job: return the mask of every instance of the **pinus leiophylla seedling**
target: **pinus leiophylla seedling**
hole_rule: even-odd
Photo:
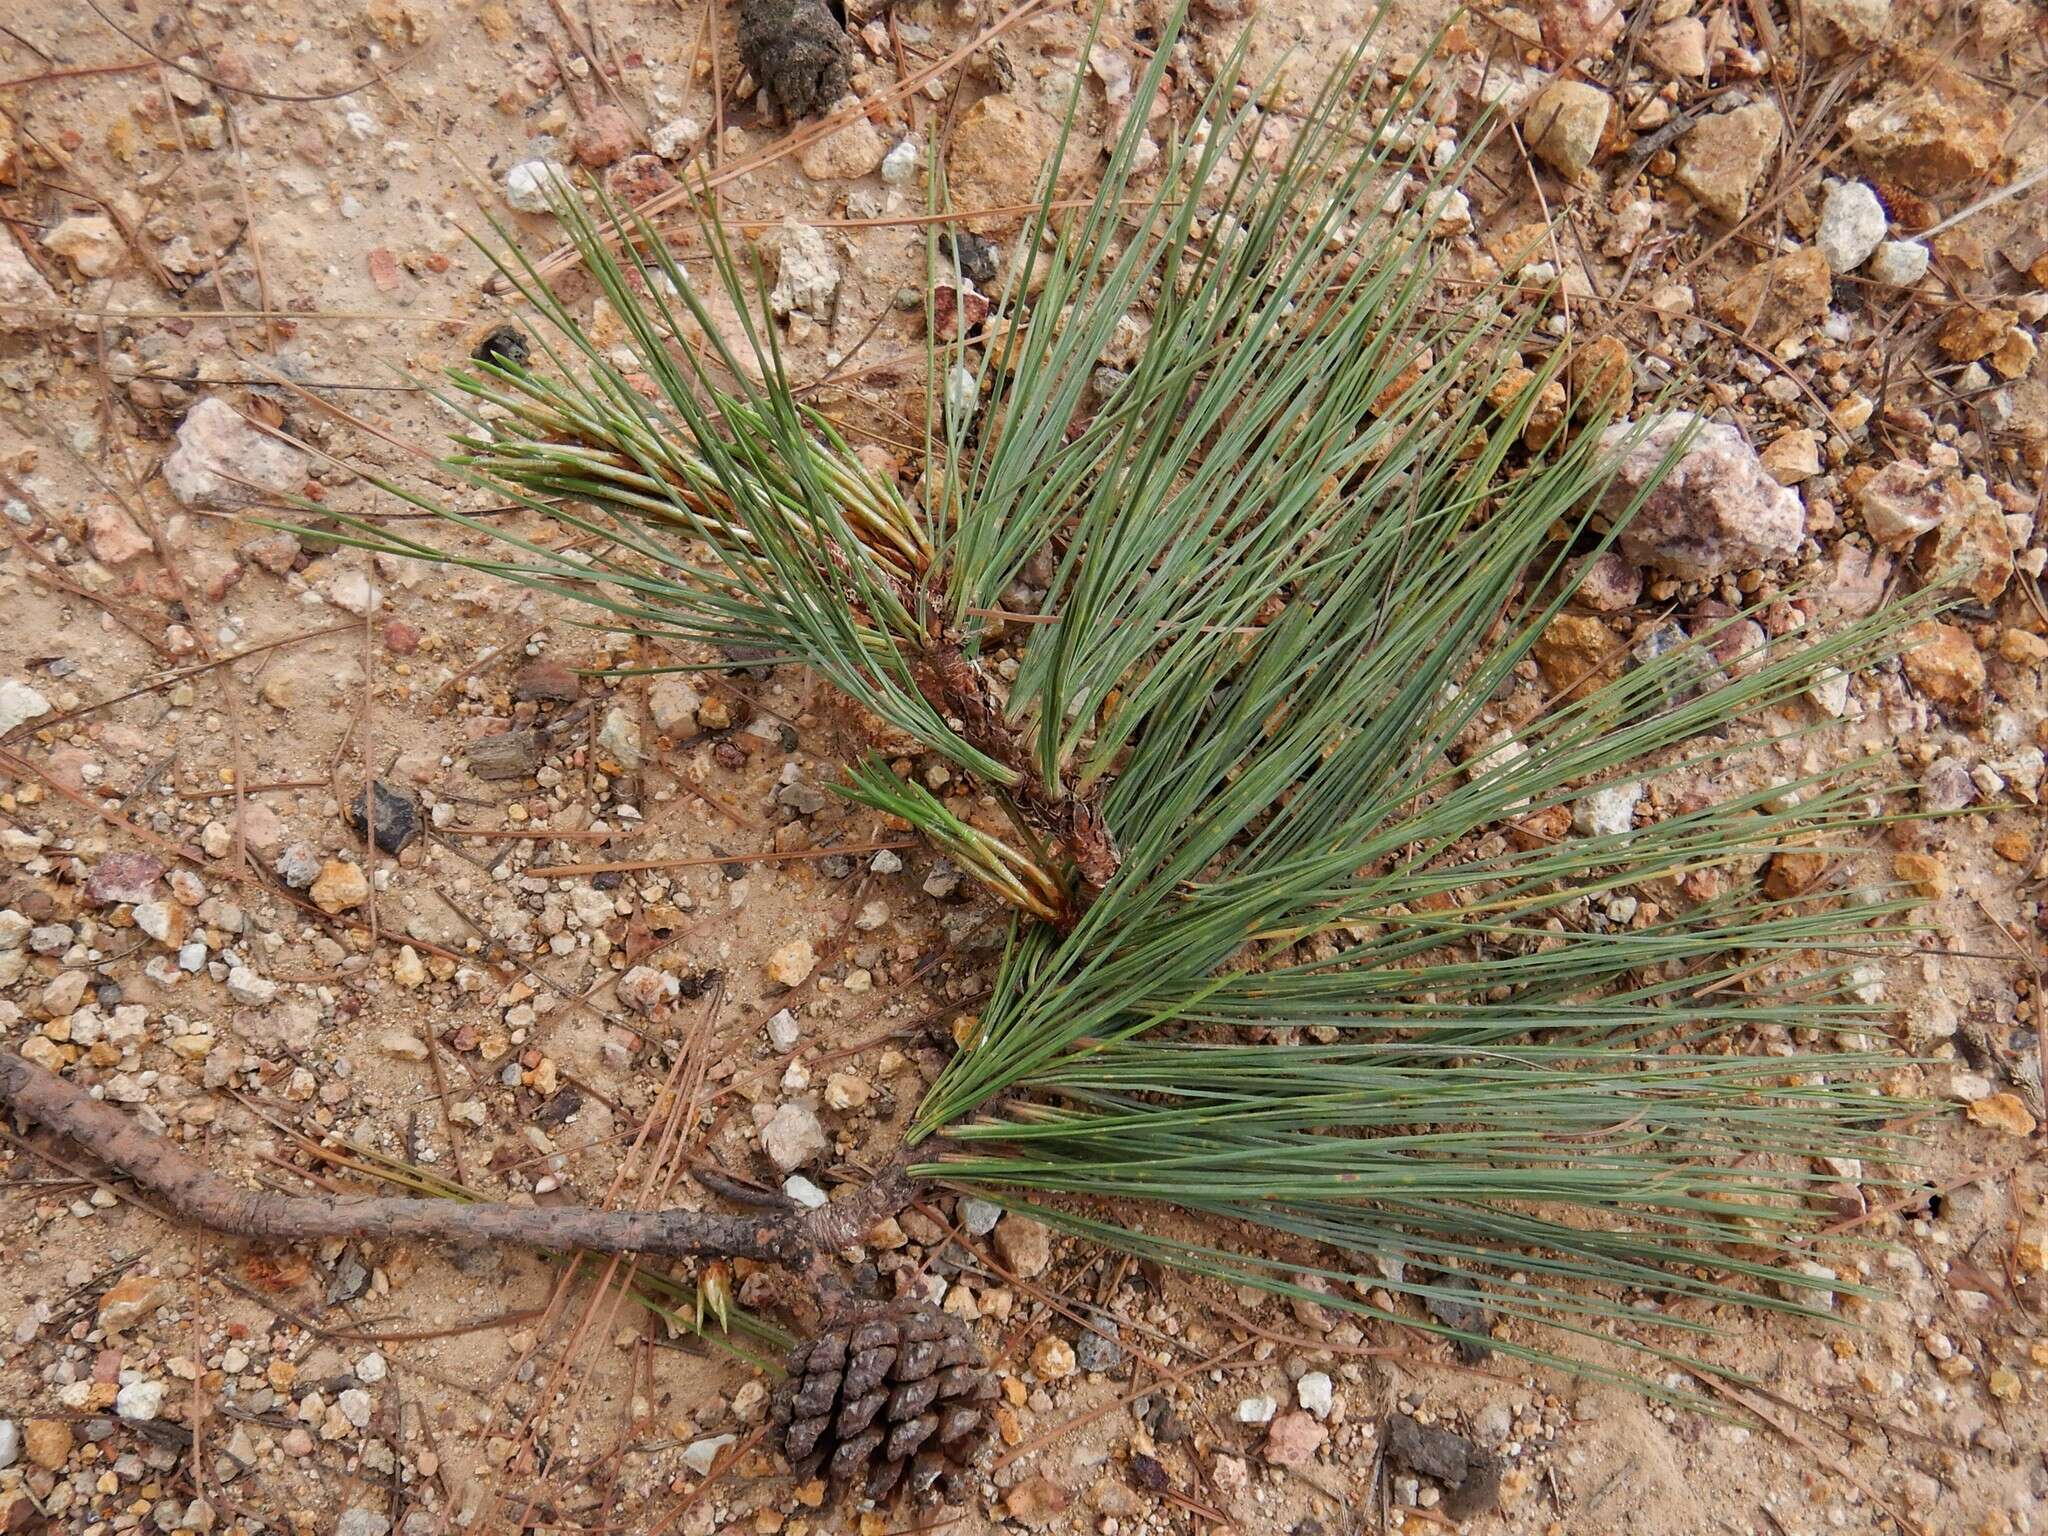
[[[1895,902],[1771,903],[1755,875],[1780,845],[1830,846],[1873,816],[1862,765],[1787,786],[1744,771],[1769,735],[1731,729],[1770,710],[1785,730],[1815,678],[1882,655],[1900,615],[1774,641],[1729,674],[1709,629],[1509,728],[1488,725],[1582,564],[1619,532],[1598,409],[1547,450],[1522,448],[1545,381],[1513,373],[1544,308],[1443,289],[1425,211],[1464,168],[1423,169],[1409,99],[1369,114],[1353,65],[1334,74],[1274,158],[1252,156],[1265,96],[1226,73],[1148,171],[1146,126],[1172,51],[1169,36],[1136,86],[1092,205],[1042,208],[1017,241],[983,336],[962,336],[932,300],[922,470],[910,490],[869,467],[787,376],[758,272],[710,218],[701,224],[741,336],[728,341],[694,280],[651,226],[599,199],[558,202],[583,264],[630,339],[607,352],[516,253],[504,270],[545,325],[536,366],[484,364],[454,378],[473,421],[453,465],[586,541],[573,558],[475,520],[497,549],[460,560],[609,610],[612,624],[800,662],[984,792],[941,798],[878,756],[848,763],[841,793],[909,824],[1017,913],[986,1001],[914,1120],[910,1171],[1028,1209],[1057,1228],[1196,1271],[1403,1322],[1514,1356],[1570,1354],[1572,1330],[1626,1331],[1651,1297],[1681,1337],[1728,1299],[1809,1311],[1833,1282],[1798,1266],[1797,1243],[1840,1179],[1826,1159],[1886,1156],[1888,1107],[1865,1084],[1872,1061],[1826,1038],[1869,1025],[1847,984],[1899,919]],[[1762,784],[1624,832],[1560,835],[1582,795],[1653,770]],[[1647,923],[1597,915],[1624,888],[1667,895]],[[1003,608],[1032,563],[1052,569],[1038,613]],[[1100,361],[1137,310],[1150,325],[1124,370]],[[932,236],[931,270],[958,293],[950,242]],[[1814,1054],[1763,1047],[1796,1027],[1820,1032]],[[1394,178],[1420,183],[1405,212],[1387,212]]]
[[[909,825],[1013,912],[984,1000],[913,1119],[902,1172],[1026,1211],[1063,1232],[1193,1272],[1448,1337],[1463,1347],[1661,1384],[1733,1302],[1820,1316],[1839,1282],[1805,1260],[1849,1158],[1877,1185],[1898,1154],[1858,970],[1898,934],[1905,906],[1879,891],[1777,903],[1760,886],[1761,864],[1784,845],[1849,853],[1880,812],[1870,763],[1774,781],[1775,738],[1806,728],[1805,690],[1890,653],[1904,608],[1822,635],[1796,629],[1723,664],[1738,614],[1529,706],[1525,661],[1632,510],[1609,496],[1617,453],[1597,401],[1541,448],[1526,429],[1562,357],[1532,371],[1544,305],[1503,292],[1443,287],[1430,211],[1465,166],[1428,167],[1406,98],[1371,113],[1354,57],[1259,155],[1273,83],[1222,75],[1158,148],[1150,136],[1177,34],[1169,27],[1133,92],[1088,205],[1056,203],[1051,170],[979,333],[928,299],[928,403],[917,461],[902,479],[873,467],[786,369],[759,265],[701,208],[710,277],[692,276],[647,220],[564,186],[556,208],[625,341],[606,346],[515,248],[495,258],[538,322],[531,357],[494,356],[451,376],[466,427],[447,469],[540,522],[481,517],[394,482],[385,488],[451,524],[440,542],[345,518],[344,539],[500,575],[602,610],[602,624],[804,666],[955,776],[943,796],[878,755],[846,763],[840,794]],[[1624,829],[1573,830],[1588,792],[1663,775],[1723,787]],[[960,292],[952,244],[934,232],[926,249],[936,281]],[[1150,318],[1124,367],[1102,363],[1135,312]],[[1640,1352],[1636,1370],[1610,1366],[1612,1339]],[[1005,608],[1029,571],[1037,611]]]

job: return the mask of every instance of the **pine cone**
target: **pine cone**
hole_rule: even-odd
[[[784,1451],[799,1477],[809,1477],[822,1465],[831,1481],[847,1485],[866,1472],[865,1496],[883,1501],[906,1479],[913,1492],[926,1493],[945,1473],[964,1466],[987,1422],[985,1406],[997,1390],[962,1322],[929,1304],[856,1303],[830,1318],[820,1334],[795,1346],[788,1356],[789,1377],[776,1392],[773,1415],[782,1432]]]

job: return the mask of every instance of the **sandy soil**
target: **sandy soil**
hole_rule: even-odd
[[[0,329],[1,677],[33,685],[49,707],[0,741],[0,904],[31,924],[0,967],[0,1046],[48,1039],[95,1082],[238,1177],[283,1189],[371,1187],[361,1147],[506,1198],[710,1203],[662,1141],[665,1127],[734,1173],[772,1178],[755,1126],[790,1098],[821,1100],[835,1168],[872,1166],[950,1048],[949,1009],[973,993],[998,926],[920,847],[825,856],[890,834],[814,793],[860,727],[792,669],[700,681],[707,709],[663,732],[646,677],[605,683],[560,670],[700,659],[473,573],[272,543],[248,519],[180,503],[159,468],[195,400],[222,398],[317,447],[298,479],[339,510],[402,511],[368,476],[415,482],[455,421],[416,387],[518,313],[465,236],[501,219],[537,252],[558,240],[552,219],[506,206],[507,170],[593,134],[697,142],[738,229],[814,224],[840,268],[831,298],[786,322],[793,373],[906,474],[923,392],[921,189],[875,174],[882,149],[930,145],[992,92],[1047,121],[1074,76],[1082,25],[1052,5],[824,149],[776,155],[789,125],[738,87],[731,9],[641,2],[86,7],[24,0],[0,32],[0,208],[51,295]],[[1622,337],[1644,393],[1686,366],[1759,446],[1810,432],[1806,544],[1759,579],[1852,610],[1859,586],[1916,582],[1910,558],[1870,575],[1861,485],[1895,461],[1984,477],[2008,536],[2005,584],[1956,618],[1987,674],[1971,696],[1944,700],[1894,668],[1859,679],[1815,752],[1895,752],[1905,808],[1960,771],[1974,803],[1879,850],[1933,856],[1921,951],[1883,966],[1899,1049],[1948,1059],[1898,1077],[1929,1100],[1928,1200],[1863,1219],[1828,1261],[1888,1294],[1840,1301],[1848,1329],[1726,1314],[1705,1350],[1753,1378],[1720,1420],[1602,1384],[1456,1364],[1421,1336],[1319,1332],[1287,1311],[1061,1245],[1042,1274],[1011,1277],[991,1245],[915,1210],[868,1260],[885,1289],[938,1275],[1003,1375],[1009,1459],[945,1529],[1348,1531],[1452,1528],[1437,1486],[1378,1457],[1387,1413],[1455,1427],[1506,1459],[1501,1506],[1464,1529],[1572,1533],[2028,1532],[2048,1497],[2041,1138],[1959,1104],[2007,1093],[2039,1119],[2041,821],[2016,760],[2043,741],[2039,514],[2048,393],[2040,366],[2010,376],[1942,339],[1959,311],[2040,328],[2048,209],[2041,189],[1991,204],[1936,240],[1932,274],[1911,292],[1844,275],[1787,342],[1743,338],[1718,306],[1759,257],[1814,241],[1828,175],[1857,169],[1852,112],[1943,58],[1987,101],[1995,163],[1930,186],[1910,168],[1872,171],[1903,239],[2048,163],[2048,18],[2021,5],[1814,7],[1891,16],[1893,52],[1829,49],[1780,4],[1646,3],[1575,72],[1619,97],[1591,172],[1574,184],[1505,133],[1468,187],[1473,229],[1450,233],[1473,275],[1539,260],[1567,277],[1569,335]],[[0,1530],[824,1531],[903,1529],[793,1489],[759,1448],[756,1374],[531,1254],[390,1243],[259,1250],[167,1226],[119,1186],[16,1127],[0,1136],[0,1415],[30,1442],[0,1474]],[[1566,62],[1593,1],[1465,20],[1441,63],[1453,127],[1488,93],[1515,111]],[[1682,190],[1657,125],[1738,89],[1782,111],[1784,141],[1732,227]],[[870,99],[964,43],[998,14],[969,2],[856,11],[855,91]],[[1335,1381],[1327,1444],[1305,1466],[1274,1466],[1238,1405],[1320,1370]],[[1258,8],[1252,72],[1296,48],[1325,61],[1357,38],[1353,9],[1277,0]],[[342,813],[371,777],[421,797],[422,832],[395,855],[368,849]],[[998,140],[953,166],[963,207],[1016,203],[1040,168]],[[89,900],[85,880],[115,852],[153,853],[172,869],[141,904]],[[1054,1379],[1031,1364],[1042,1339],[1084,1340],[1081,1318],[1121,1333],[1121,1360]],[[1375,46],[1398,73],[1447,17],[1431,0],[1399,0]],[[366,869],[374,897],[330,911],[279,867]],[[546,726],[528,772],[494,780],[473,772],[480,739]],[[1142,3],[1111,14],[1107,50],[1127,64],[1157,19]],[[771,1316],[805,1302],[742,1272],[739,1295]],[[619,994],[634,965],[677,979],[651,1006]],[[1687,44],[1700,21],[1705,77],[1645,64]],[[1641,614],[1716,596],[1653,578]],[[1240,22],[1204,13],[1195,52],[1213,62]],[[615,876],[532,872],[596,861],[668,862]],[[1091,83],[1077,175],[1110,115]],[[111,220],[49,248],[67,219]]]

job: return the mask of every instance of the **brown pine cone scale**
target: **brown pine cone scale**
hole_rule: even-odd
[[[775,1394],[774,1413],[788,1460],[799,1476],[810,1476],[822,1466],[832,1481],[848,1485],[864,1477],[867,1498],[883,1500],[906,1482],[915,1493],[928,1492],[945,1474],[963,1469],[988,1425],[986,1407],[996,1390],[962,1322],[925,1303],[857,1303],[828,1320],[822,1333],[793,1347],[787,1361],[789,1376]]]

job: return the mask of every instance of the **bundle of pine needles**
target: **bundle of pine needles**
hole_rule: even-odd
[[[1557,363],[1526,376],[1539,306],[1484,292],[1440,304],[1433,208],[1465,167],[1424,163],[1410,98],[1368,114],[1353,57],[1273,146],[1267,87],[1225,71],[1151,165],[1149,132],[1178,36],[1169,26],[1135,88],[1091,207],[1055,211],[1050,176],[982,335],[959,336],[932,314],[922,472],[911,491],[871,468],[786,375],[759,268],[706,216],[709,261],[744,334],[725,338],[702,289],[651,226],[592,195],[563,195],[558,212],[626,341],[607,349],[515,249],[501,267],[543,325],[534,362],[487,361],[452,377],[468,427],[449,470],[534,514],[562,545],[391,484],[388,489],[478,537],[453,550],[357,522],[365,546],[484,570],[603,609],[607,624],[801,663],[980,792],[948,801],[876,758],[848,764],[841,794],[910,824],[1016,912],[986,1003],[914,1118],[914,1169],[1127,1252],[1535,1360],[1583,1355],[1599,1334],[1663,1355],[1642,1320],[1705,1331],[1728,1301],[1818,1314],[1836,1282],[1801,1247],[1851,1158],[1879,1181],[1897,1108],[1867,1087],[1875,1059],[1836,1041],[1870,1025],[1856,966],[1895,934],[1904,905],[1876,891],[1780,905],[1759,886],[1761,864],[1782,845],[1845,850],[1878,815],[1869,765],[1773,782],[1774,733],[1734,727],[1769,710],[1780,742],[1816,680],[1884,657],[1908,615],[1893,610],[1825,637],[1796,631],[1724,668],[1715,645],[1740,613],[1510,724],[1497,709],[1585,567],[1628,519],[1596,512],[1615,469],[1598,407],[1534,452],[1526,428]],[[1570,835],[1570,810],[1593,790],[1661,773],[1757,784],[1619,832]],[[1126,368],[1101,362],[1141,308],[1151,321]],[[1003,606],[1031,568],[1046,596],[1027,614]],[[1656,892],[1626,921],[1612,897]],[[934,237],[934,273],[964,282]]]

